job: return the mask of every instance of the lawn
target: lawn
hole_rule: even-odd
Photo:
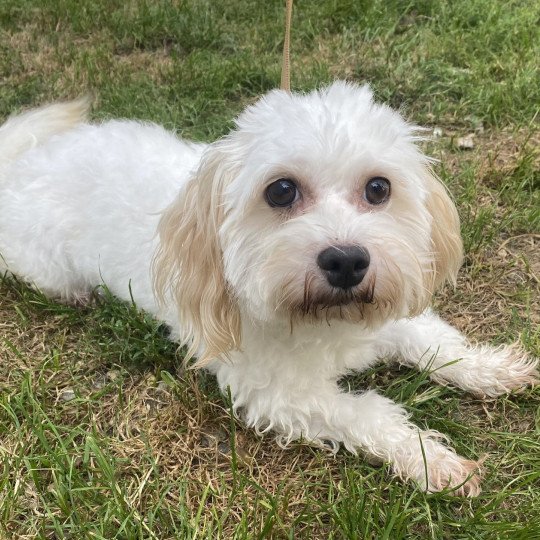
[[[482,493],[477,499],[463,499],[444,494],[427,495],[393,478],[388,466],[375,467],[343,451],[334,456],[300,443],[283,451],[270,436],[260,439],[230,414],[230,406],[208,374],[185,369],[165,329],[132,306],[121,304],[104,293],[94,306],[81,308],[58,304],[17,282],[5,279],[0,287],[0,538],[143,539],[291,538],[320,539],[531,539],[540,538],[540,388],[487,402],[429,382],[425,374],[385,365],[346,381],[353,389],[373,388],[405,404],[416,423],[447,433],[458,453],[474,459],[487,454]],[[371,83],[377,96],[435,134],[424,150],[439,160],[435,168],[458,203],[467,255],[456,289],[446,288],[435,297],[436,309],[473,339],[498,343],[520,342],[532,355],[540,356],[540,73],[540,4],[532,0],[323,0],[295,2],[292,33],[292,88],[301,92],[339,78]],[[0,118],[30,106],[91,92],[94,97],[93,118],[128,117],[158,122],[188,138],[209,141],[227,133],[237,112],[279,83],[284,10],[282,1],[218,0],[3,0],[0,4]],[[473,141],[473,149],[460,148],[463,136]]]

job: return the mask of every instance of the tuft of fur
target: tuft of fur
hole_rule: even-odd
[[[86,120],[90,106],[90,98],[86,96],[76,100],[44,106],[9,118],[0,128],[0,135],[1,163],[9,162],[25,151],[46,141],[55,134],[59,134],[69,130]]]
[[[229,173],[223,173],[224,163],[218,149],[210,148],[192,180],[163,214],[159,226],[160,243],[153,263],[154,287],[159,302],[164,305],[172,300],[178,307],[184,335],[181,345],[187,345],[186,361],[197,355],[196,366],[200,367],[217,358],[228,357],[231,350],[239,350],[241,338],[240,315],[234,294],[224,279],[222,256],[219,238],[219,229],[223,220],[223,209],[220,203],[222,190]]]
[[[455,285],[458,271],[463,262],[463,247],[460,232],[460,222],[456,207],[453,203],[445,186],[434,175],[431,171],[427,170],[425,180],[429,190],[426,205],[432,218],[432,242],[434,254],[434,264],[433,279],[431,283],[427,283],[428,289],[433,292],[448,280]]]

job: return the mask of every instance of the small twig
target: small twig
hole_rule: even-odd
[[[498,250],[500,250],[504,248],[507,244],[516,239],[524,237],[529,237],[533,238],[540,239],[540,234],[534,233],[524,233],[514,236],[510,237],[503,241],[498,248]]]

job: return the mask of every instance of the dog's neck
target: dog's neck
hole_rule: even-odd
[[[296,322],[291,324],[290,320],[283,318],[262,322],[246,316],[242,318],[242,331],[241,350],[233,353],[230,359],[235,363],[258,364],[279,363],[283,362],[296,364],[300,367],[306,363],[313,369],[321,368],[315,364],[322,362],[326,370],[331,363],[344,368],[349,364],[348,358],[352,355],[356,358],[365,351],[371,360],[373,344],[376,338],[377,330],[369,329],[362,325],[338,320],[327,321],[323,320],[309,323]]]

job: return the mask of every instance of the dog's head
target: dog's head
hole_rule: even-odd
[[[390,108],[374,103],[369,87],[337,82],[328,88],[305,95],[292,95],[276,89],[243,112],[234,131],[208,148],[194,177],[164,214],[160,226],[161,246],[155,262],[155,288],[162,298],[171,292],[178,307],[184,336],[202,361],[221,356],[240,346],[241,315],[265,323],[281,318],[302,324],[339,319],[373,328],[388,320],[417,314],[426,308],[436,287],[447,279],[454,280],[463,256],[457,212],[441,183],[432,175],[428,160],[415,145],[418,130]]]

